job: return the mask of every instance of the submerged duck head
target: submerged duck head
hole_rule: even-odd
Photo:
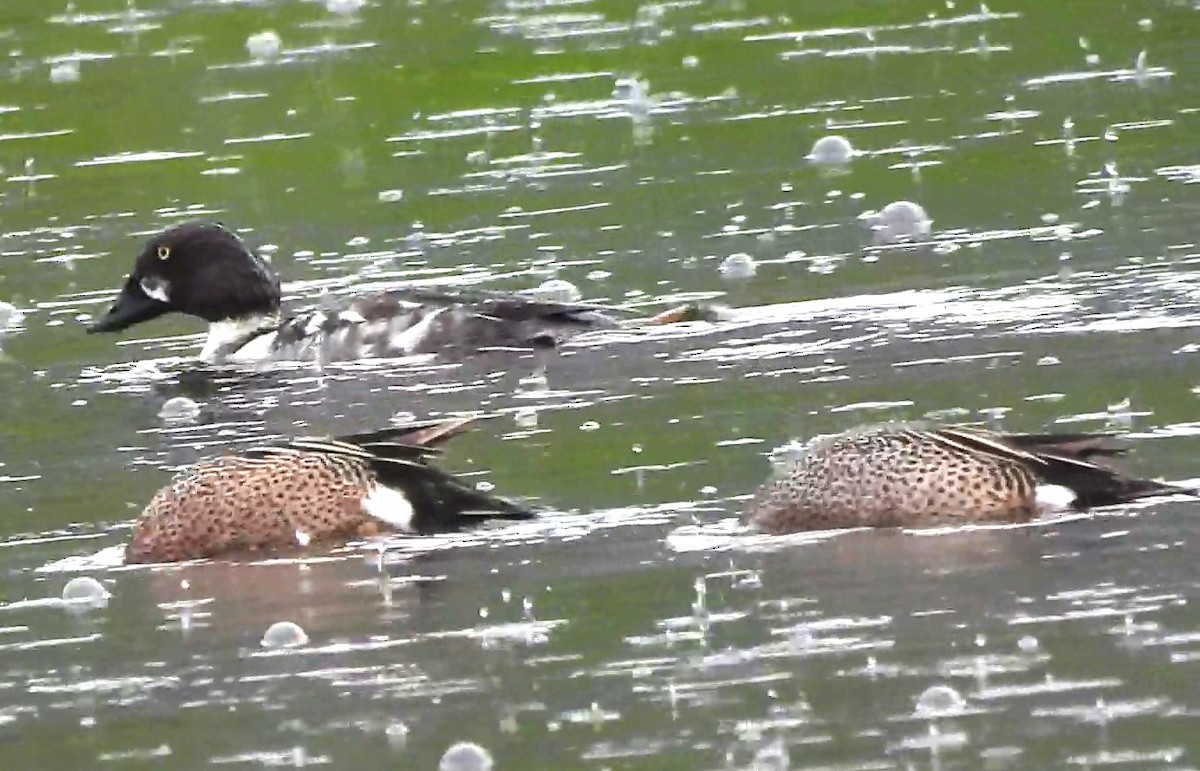
[[[89,333],[119,331],[172,312],[196,316],[211,323],[232,322],[274,316],[279,311],[281,294],[279,279],[265,260],[251,252],[237,235],[216,223],[187,223],[164,230],[146,242],[114,303],[109,310],[88,329]]]

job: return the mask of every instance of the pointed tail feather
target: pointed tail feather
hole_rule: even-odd
[[[1126,448],[1112,443],[1117,436],[1111,433],[1012,434],[991,432],[969,427],[952,427],[935,432],[973,447],[977,450],[1002,457],[1008,455],[1020,461],[1022,456],[1037,462],[1036,473],[1045,482],[1071,489],[1077,495],[1073,505],[1080,508],[1121,504],[1148,497],[1179,495],[1199,496],[1198,490],[1131,476],[1112,466],[1108,459],[1125,453]]]
[[[1117,435],[1110,433],[1077,433],[1075,434],[1004,434],[1005,439],[1022,450],[1036,454],[1048,454],[1080,459],[1085,461],[1098,457],[1112,457],[1125,454],[1127,448],[1110,444]]]
[[[419,533],[451,531],[485,518],[526,519],[536,516],[534,511],[515,502],[477,490],[448,472],[422,463],[380,458],[373,465],[380,482],[388,487],[401,491],[413,507],[412,529]]]
[[[1043,453],[1038,456],[1047,464],[1039,470],[1040,475],[1046,482],[1070,488],[1077,496],[1074,505],[1080,508],[1114,505],[1150,497],[1180,495],[1200,497],[1200,491],[1194,489],[1127,475],[1110,468],[1074,458]]]
[[[398,445],[431,449],[435,448],[469,429],[479,417],[458,417],[413,422],[397,427],[337,437],[339,441],[360,446],[366,449],[378,445]]]

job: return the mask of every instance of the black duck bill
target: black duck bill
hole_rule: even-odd
[[[97,320],[87,329],[88,333],[118,332],[140,323],[154,319],[171,311],[171,305],[163,300],[167,297],[165,282],[152,283],[152,279],[138,281],[135,277],[129,276],[116,300],[103,317]]]

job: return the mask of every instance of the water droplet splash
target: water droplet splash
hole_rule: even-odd
[[[743,280],[753,277],[757,271],[757,263],[751,255],[743,253],[736,253],[726,257],[719,266],[718,271],[723,278],[731,280]]]
[[[49,78],[52,83],[60,84],[67,83],[74,83],[80,81],[80,61],[72,59],[53,62],[50,67]]]
[[[355,14],[365,6],[365,0],[325,0],[325,7],[328,12],[338,15],[348,15]]]
[[[16,316],[16,308],[11,304],[0,300],[0,335],[6,330],[9,324]]]
[[[397,721],[390,724],[384,730],[385,736],[390,747],[398,750],[406,748],[409,733],[409,729],[405,723]]]
[[[282,41],[279,35],[271,29],[248,35],[245,46],[248,53],[255,61],[265,61],[275,58],[282,49]]]

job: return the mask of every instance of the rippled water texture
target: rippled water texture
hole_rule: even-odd
[[[0,657],[0,736],[5,768],[246,767],[590,769],[1195,768],[1200,640],[1196,571],[1200,505],[1171,499],[1023,527],[930,533],[850,532],[773,539],[749,534],[736,523],[741,501],[768,474],[770,452],[788,441],[872,421],[926,416],[1020,430],[1128,430],[1135,471],[1186,483],[1200,478],[1200,290],[1196,230],[1200,215],[1200,9],[1190,2],[723,2],[501,1],[159,2],[6,0],[0,7]],[[296,310],[383,285],[447,282],[510,290],[566,279],[587,299],[649,313],[695,298],[731,305],[727,321],[584,336],[549,358],[383,361],[198,372],[198,321],[159,319],[123,336],[85,336],[83,326],[108,304],[144,235],[190,217],[222,220],[272,257]],[[398,419],[478,410],[500,415],[448,448],[446,466],[546,509],[542,520],[452,536],[351,545],[309,558],[129,569],[118,564],[132,519],[174,466],[269,435],[361,431]]]

